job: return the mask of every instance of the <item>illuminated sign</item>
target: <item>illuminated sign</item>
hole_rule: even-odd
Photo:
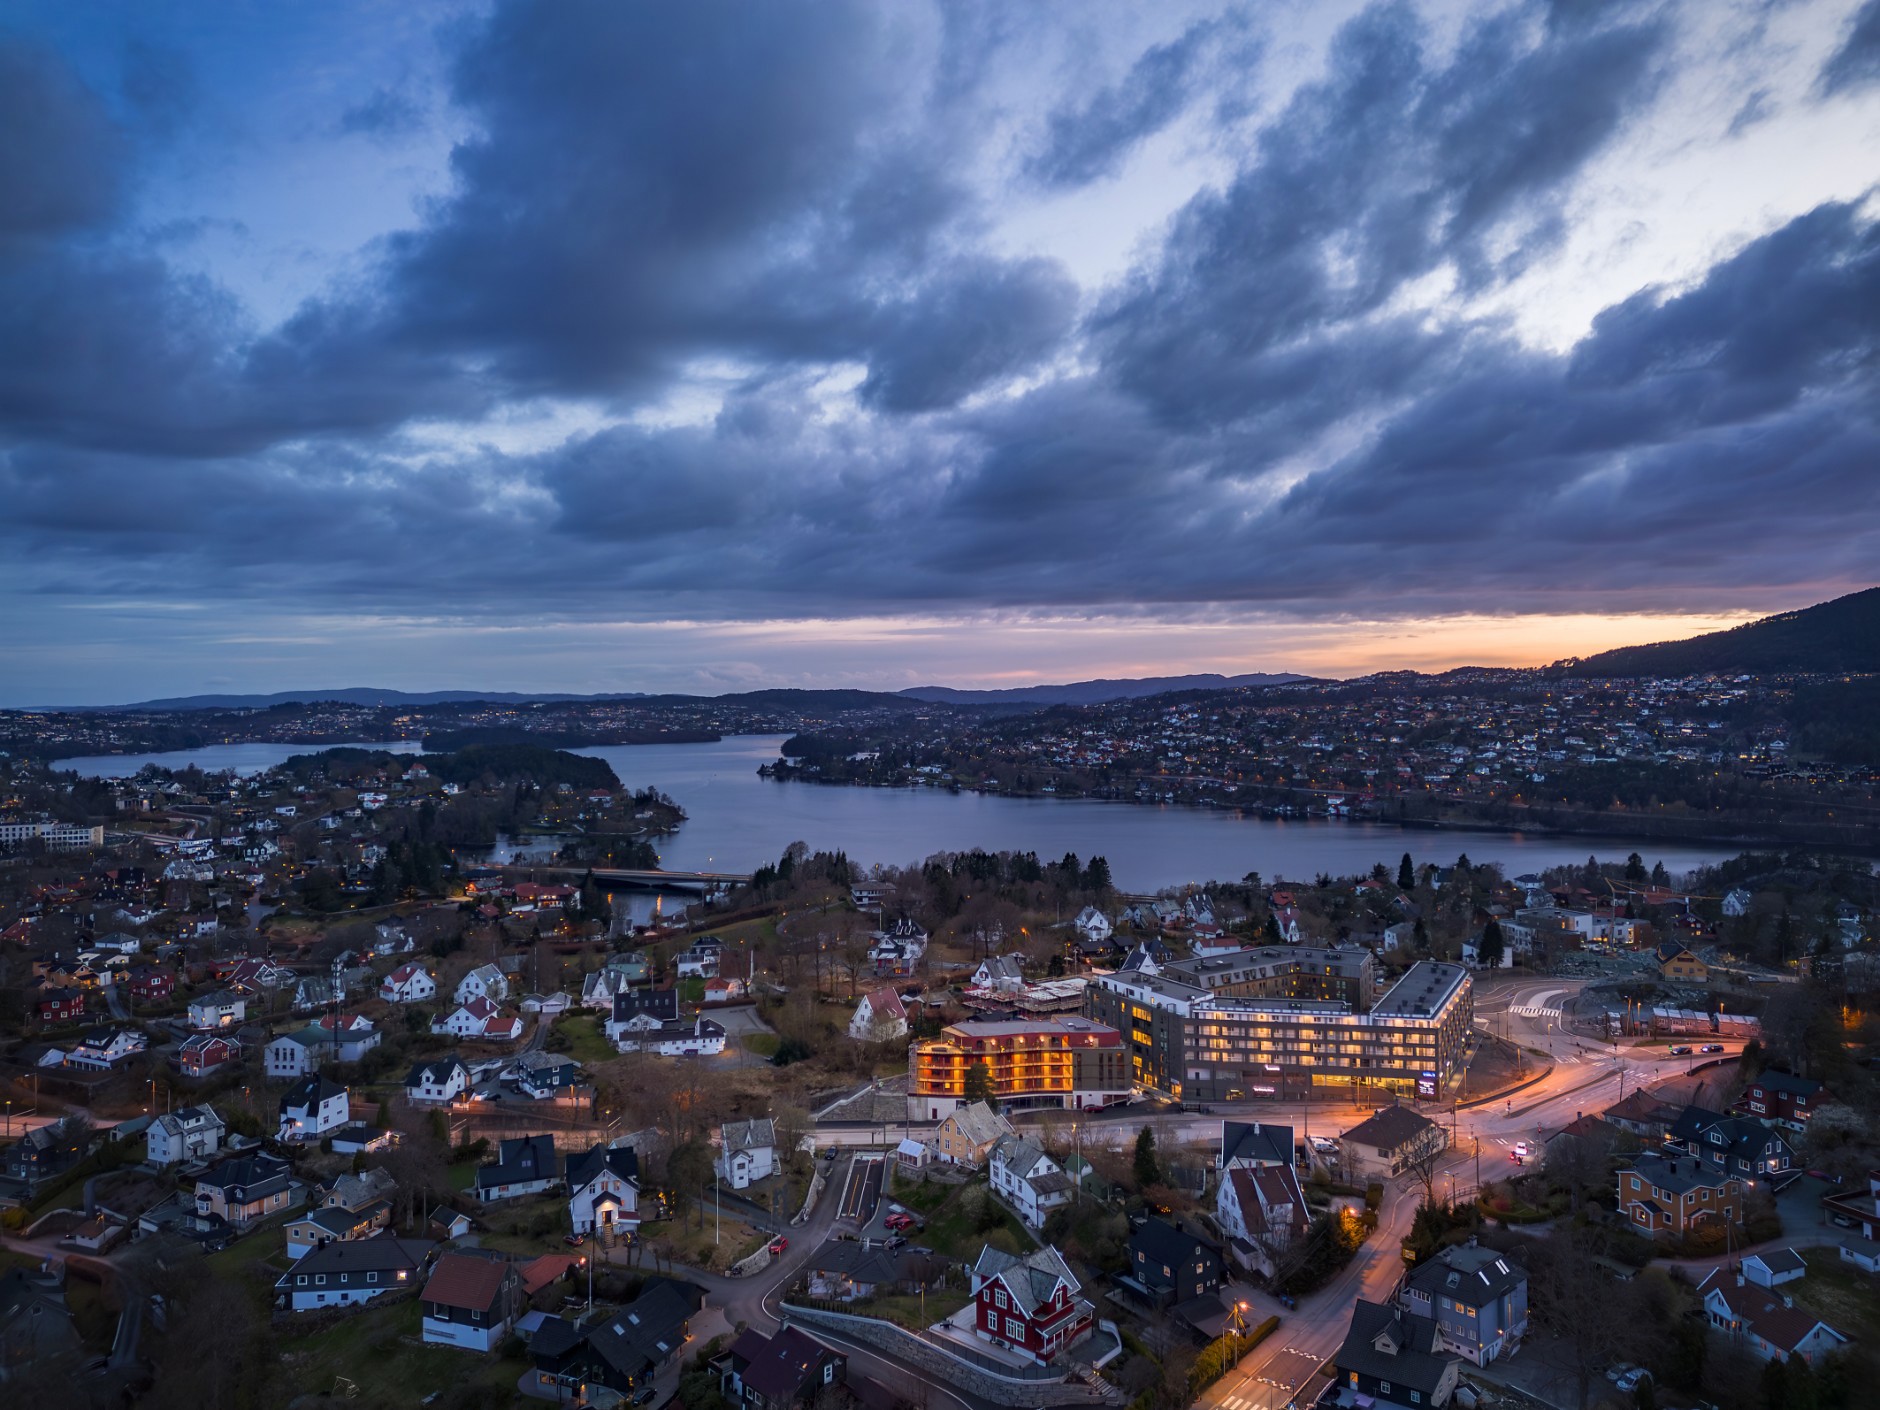
[[[1419,1097],[1435,1097],[1438,1093],[1438,1074],[1433,1071],[1422,1071],[1417,1078],[1416,1090]]]

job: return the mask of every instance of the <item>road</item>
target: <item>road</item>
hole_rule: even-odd
[[[1483,1182],[1501,1178],[1509,1166],[1509,1151],[1518,1140],[1534,1143],[1584,1113],[1600,1111],[1638,1087],[1687,1070],[1693,1059],[1672,1057],[1662,1048],[1639,1047],[1627,1040],[1614,1044],[1578,1036],[1562,1025],[1562,1008],[1584,986],[1584,979],[1490,979],[1477,986],[1477,1028],[1503,1034],[1526,1048],[1549,1053],[1557,1064],[1545,1078],[1504,1100],[1449,1112],[1455,1139],[1435,1183],[1439,1197],[1466,1196],[1477,1187],[1477,1169]],[[1296,1388],[1341,1345],[1355,1300],[1388,1301],[1403,1271],[1399,1249],[1410,1228],[1422,1193],[1413,1180],[1404,1177],[1388,1185],[1377,1230],[1347,1270],[1284,1316],[1280,1328],[1238,1368],[1207,1391],[1197,1404],[1229,1410],[1284,1410]],[[1200,1135],[1203,1122],[1177,1117],[1167,1125],[1188,1140]],[[1337,1129],[1332,1110],[1315,1103],[1313,1113],[1319,1131]],[[1296,1120],[1302,1110],[1269,1108],[1261,1119]],[[1217,1130],[1221,1111],[1245,1119],[1248,1110],[1218,1107],[1206,1124]]]

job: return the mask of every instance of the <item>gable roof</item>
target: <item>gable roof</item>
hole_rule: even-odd
[[[344,1275],[419,1269],[437,1246],[432,1241],[402,1238],[383,1233],[371,1238],[356,1240],[335,1240],[306,1253],[276,1285],[287,1287],[296,1274],[333,1274]]]
[[[751,1391],[771,1403],[788,1403],[794,1399],[821,1360],[827,1355],[842,1355],[796,1327],[787,1326],[773,1336],[767,1337],[753,1329],[744,1331],[730,1349],[734,1363],[742,1363],[740,1378]]]
[[[315,1075],[303,1079],[289,1088],[282,1098],[280,1110],[284,1112],[295,1109],[315,1109],[322,1103],[335,1097],[347,1096],[346,1088],[322,1076]]]
[[[445,1253],[440,1256],[422,1294],[423,1301],[461,1309],[488,1312],[496,1303],[511,1272],[508,1262],[454,1253]]]
[[[475,1188],[486,1189],[509,1184],[517,1184],[556,1179],[558,1170],[553,1137],[545,1134],[503,1139],[496,1164],[479,1167],[475,1176]]]
[[[1289,1166],[1230,1167],[1227,1180],[1249,1234],[1255,1235],[1278,1231],[1279,1211],[1285,1210],[1284,1222],[1289,1232],[1300,1233],[1311,1221],[1309,1209],[1293,1168]]]
[[[467,1081],[469,1075],[467,1067],[455,1055],[427,1061],[414,1066],[406,1079],[405,1086],[412,1087],[431,1085],[444,1085],[449,1082],[454,1069],[461,1073]]]
[[[1189,1262],[1204,1255],[1219,1260],[1219,1250],[1216,1245],[1185,1225],[1179,1227],[1159,1217],[1152,1217],[1130,1235],[1129,1244],[1132,1252],[1141,1251],[1152,1262],[1172,1267]]]
[[[872,1015],[876,1017],[890,1017],[905,1020],[907,1015],[900,996],[891,986],[883,986],[865,995],[864,999]]]
[[[594,1353],[618,1372],[637,1378],[664,1360],[684,1342],[686,1322],[698,1306],[692,1286],[673,1279],[659,1278],[649,1279],[639,1297],[621,1311],[592,1328],[587,1340]]]
[[[1727,1268],[1713,1269],[1698,1286],[1697,1293],[1707,1303],[1713,1295],[1718,1297],[1732,1315],[1745,1323],[1756,1336],[1788,1353],[1793,1353],[1820,1328],[1836,1341],[1844,1343],[1849,1339],[1845,1335],[1812,1314],[1794,1306],[1780,1294],[1746,1281],[1739,1285],[1733,1272]]]
[[[773,1119],[768,1118],[757,1118],[746,1121],[724,1123],[721,1130],[724,1149],[727,1154],[742,1151],[774,1147],[776,1138]]]
[[[604,1171],[609,1171],[637,1186],[639,1173],[638,1153],[633,1147],[613,1147],[599,1143],[585,1152],[567,1159],[566,1181],[571,1191],[589,1184]]]
[[[669,987],[660,989],[636,989],[616,992],[613,997],[612,1018],[614,1022],[623,1022],[634,1017],[644,1015],[665,1021],[675,1020],[678,1016],[678,998],[676,989]]]
[[[1396,1149],[1438,1124],[1408,1107],[1398,1105],[1383,1109],[1355,1127],[1343,1133],[1344,1140],[1382,1150]]]
[[[1427,1396],[1435,1393],[1454,1357],[1436,1352],[1436,1324],[1434,1320],[1361,1299],[1354,1306],[1349,1331],[1333,1361],[1340,1371],[1352,1371],[1419,1391]]]
[[[985,1101],[981,1100],[958,1108],[947,1118],[963,1138],[977,1145],[995,1142],[1002,1136],[1013,1132],[1009,1122]]]
[[[1412,1269],[1406,1281],[1417,1290],[1475,1307],[1482,1307],[1526,1283],[1526,1270],[1492,1249],[1464,1245],[1441,1250],[1432,1260]]]
[[[1029,1315],[1050,1299],[1060,1281],[1074,1298],[1081,1290],[1081,1286],[1058,1251],[1049,1245],[1023,1256],[1004,1253],[988,1244],[983,1247],[972,1273],[977,1279],[997,1278],[1004,1284],[1019,1309]]]
[[[1221,1161],[1223,1165],[1233,1164],[1236,1160],[1290,1166],[1294,1157],[1293,1128],[1289,1125],[1255,1122],[1223,1121],[1221,1127]]]

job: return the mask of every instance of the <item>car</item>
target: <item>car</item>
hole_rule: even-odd
[[[630,1403],[634,1405],[647,1405],[657,1398],[657,1388],[652,1385],[647,1385],[638,1390],[631,1398]]]
[[[904,1231],[912,1228],[915,1222],[912,1216],[904,1212],[896,1212],[886,1216],[883,1221],[884,1228],[895,1231]]]
[[[1633,1392],[1641,1383],[1652,1379],[1650,1371],[1643,1368],[1632,1368],[1614,1382],[1616,1389],[1622,1392]]]
[[[767,1248],[771,1255],[778,1255],[786,1251],[789,1245],[788,1237],[780,1236],[771,1241]]]
[[[908,1240],[904,1235],[891,1235],[884,1242],[884,1248],[890,1252],[895,1252],[907,1246]]]
[[[1518,1141],[1513,1148],[1514,1154],[1521,1159],[1526,1159],[1531,1153],[1530,1147],[1528,1141]]]
[[[1726,1047],[1720,1043],[1710,1043],[1702,1046],[1700,1051],[1705,1054],[1710,1054],[1723,1053]]]
[[[579,1247],[585,1244],[587,1237],[585,1233],[576,1232],[564,1236],[563,1242],[567,1245],[573,1247]]]
[[[1693,1048],[1689,1045],[1676,1045],[1669,1048],[1669,1054],[1672,1056],[1686,1056],[1692,1054]]]
[[[1605,1377],[1616,1384],[1624,1377],[1638,1369],[1630,1363],[1616,1362],[1605,1370]]]

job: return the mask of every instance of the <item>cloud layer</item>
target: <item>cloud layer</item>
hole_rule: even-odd
[[[1663,4],[1440,10],[1372,3],[1333,27],[1308,63],[1284,12],[1227,8],[1163,16],[1159,30],[1063,10],[845,4],[634,6],[506,1],[441,26],[434,92],[369,71],[302,125],[323,142],[392,148],[450,114],[449,169],[409,222],[346,254],[315,294],[272,322],[174,250],[146,215],[188,152],[192,80],[136,55],[116,88],[44,38],[0,35],[0,549],[15,567],[10,612],[148,596],[261,612],[516,622],[518,594],[556,620],[858,618],[889,612],[1365,615],[1719,608],[1868,582],[1880,557],[1880,244],[1871,192],[1857,189],[1742,229],[1694,229],[1668,282],[1620,291],[1582,334],[1553,349],[1520,337],[1505,302],[1574,261],[1580,233],[1609,217],[1703,62],[1692,11]],[[1819,40],[1758,93],[1758,127],[1829,106],[1855,142],[1876,127],[1875,4],[1812,7]],[[1113,211],[1177,167],[1204,173],[1111,278],[1079,281],[1063,253],[1010,238],[1013,208]],[[1744,140],[1721,93],[1711,145]]]

